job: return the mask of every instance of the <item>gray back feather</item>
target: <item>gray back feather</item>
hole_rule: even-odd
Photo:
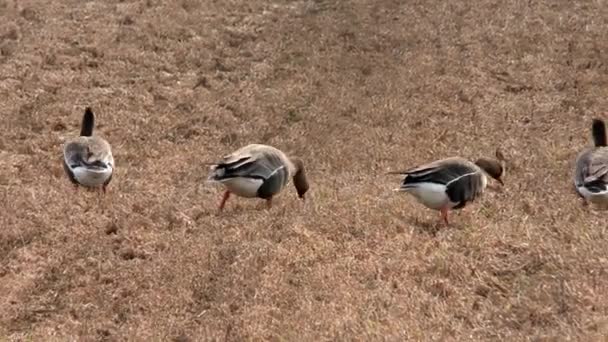
[[[248,155],[246,154],[241,155],[239,154],[229,156],[216,165],[211,178],[215,180],[227,179],[237,177],[253,178],[267,180],[273,177],[274,183],[281,187],[287,184],[290,176],[288,167],[279,154],[273,153],[261,152]]]
[[[577,186],[581,186],[587,183],[598,181],[608,182],[608,148],[605,148],[590,148],[583,151],[577,156],[574,177],[574,181]]]
[[[64,149],[64,159],[65,163],[71,167],[79,166],[84,164],[84,156],[87,151],[86,147],[79,143],[75,142],[71,142],[66,145]]]

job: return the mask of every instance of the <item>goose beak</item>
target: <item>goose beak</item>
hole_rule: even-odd
[[[502,185],[500,186],[504,186],[504,184],[501,178],[497,178],[496,180]]]

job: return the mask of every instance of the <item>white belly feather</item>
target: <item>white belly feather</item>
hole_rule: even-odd
[[[80,166],[71,169],[74,175],[74,177],[78,182],[80,184],[89,187],[95,187],[103,185],[109,178],[112,174],[112,168],[88,168]]]
[[[604,205],[608,206],[608,189],[607,191],[597,192],[592,192],[584,186],[577,186],[578,191],[584,198],[592,203],[600,205]]]
[[[236,195],[243,197],[250,198],[257,197],[258,190],[263,183],[263,179],[258,179],[242,177],[233,177],[218,181],[225,185],[228,190]]]
[[[421,203],[427,207],[432,209],[439,210],[447,204],[449,208],[454,207],[457,203],[450,202],[446,192],[446,186],[441,184],[426,182],[409,185],[406,189],[402,190],[411,194]]]

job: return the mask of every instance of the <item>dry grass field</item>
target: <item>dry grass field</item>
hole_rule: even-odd
[[[324,341],[328,340],[555,341],[605,341],[608,337],[608,213],[582,207],[569,179],[577,151],[591,144],[590,123],[593,116],[608,118],[608,3],[603,0],[588,1],[284,0],[0,0],[0,341]],[[439,214],[422,206],[409,196],[392,192],[401,179],[384,173],[456,154],[466,157],[492,156],[499,146],[508,158],[505,188],[487,192],[482,199],[451,216],[452,228],[437,228]],[[305,159],[312,187],[305,202],[300,201],[291,186],[266,210],[263,201],[232,198],[222,214],[216,212],[222,189],[205,183],[209,162],[239,147],[252,142],[271,144]],[[98,132],[113,145],[117,169],[106,197],[84,190],[75,193],[61,166],[63,142],[77,134],[85,105],[97,112]]]

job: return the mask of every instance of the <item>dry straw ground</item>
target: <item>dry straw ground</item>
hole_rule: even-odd
[[[0,0],[0,336],[9,340],[63,341],[334,340],[603,340],[608,332],[608,236],[605,213],[582,208],[568,180],[577,150],[590,143],[589,124],[592,116],[608,116],[608,4],[604,1],[520,1],[278,0],[166,1]],[[434,229],[438,216],[408,197],[390,192],[400,180],[382,173],[457,154],[470,158],[491,154],[500,145],[510,161],[504,191],[493,191],[452,219],[452,229]],[[280,195],[269,212],[256,200],[231,199],[224,215],[215,214],[221,190],[203,183],[208,169],[202,164],[250,142],[269,143],[306,159],[313,186],[307,203],[299,202],[292,188]],[[78,132],[82,111],[91,104],[99,116],[98,132],[112,142],[118,168],[105,201],[85,190],[75,195],[60,166],[62,142]]]

